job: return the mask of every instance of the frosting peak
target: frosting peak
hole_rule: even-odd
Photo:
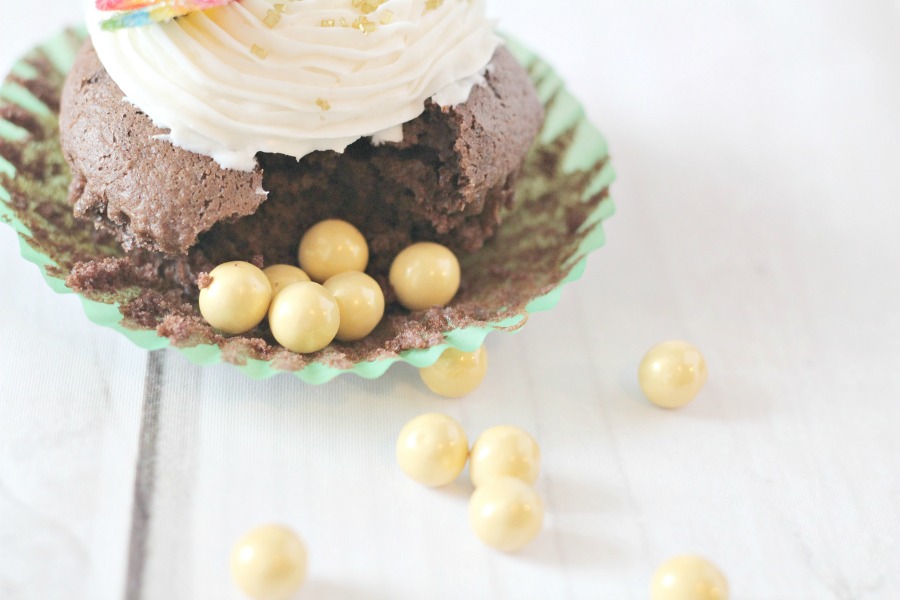
[[[88,21],[92,41],[103,64],[129,100],[150,117],[157,126],[169,130],[168,138],[178,147],[210,156],[226,169],[253,170],[257,152],[281,153],[299,158],[316,150],[342,151],[360,137],[373,136],[377,141],[397,140],[399,126],[423,113],[425,100],[436,95],[443,105],[465,101],[478,76],[486,67],[500,41],[485,14],[484,0],[243,0],[164,23],[106,32],[101,27],[104,16],[90,1]]]

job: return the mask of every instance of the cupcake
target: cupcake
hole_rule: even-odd
[[[611,177],[603,142],[549,68],[523,48],[497,38],[480,2],[419,0],[375,2],[316,0],[292,3],[243,0],[162,23],[110,31],[102,24],[110,15],[91,7],[88,14],[90,37],[72,59],[66,83],[45,68],[30,78],[13,73],[16,84],[39,92],[53,114],[59,102],[59,146],[48,139],[41,163],[66,172],[54,177],[30,163],[18,140],[0,140],[0,152],[18,171],[12,179],[0,173],[0,183],[12,196],[13,215],[34,232],[32,241],[50,264],[46,273],[86,298],[92,314],[110,320],[149,347],[176,344],[202,363],[221,359],[244,365],[259,376],[290,369],[310,381],[322,381],[348,370],[375,377],[401,356],[420,367],[433,361],[447,344],[473,350],[491,329],[520,326],[528,312],[552,305],[558,285],[579,275],[585,254],[603,241],[598,222],[612,211],[606,194]],[[463,283],[451,305],[412,312],[391,304],[380,326],[362,342],[334,343],[320,352],[301,356],[280,348],[265,325],[245,335],[227,336],[207,325],[197,311],[198,277],[222,261],[247,260],[263,265],[295,261],[299,237],[316,222],[337,216],[354,224],[368,237],[372,258],[368,269],[392,299],[385,275],[391,260],[407,244],[422,240],[441,242],[456,251],[463,265]],[[32,138],[50,138],[57,133],[3,108],[0,117],[31,132]],[[33,198],[34,188],[53,188],[52,203]],[[54,43],[74,49],[76,38],[68,34]],[[542,126],[541,143],[532,145]]]
[[[358,225],[384,257],[419,239],[438,240],[461,250],[476,251],[499,225],[501,209],[510,205],[517,175],[543,119],[542,109],[527,73],[501,45],[484,13],[484,2],[407,0],[375,1],[327,0],[281,3],[264,0],[243,0],[160,24],[106,31],[101,25],[102,11],[89,11],[91,38],[78,58],[64,91],[60,117],[62,146],[73,173],[70,199],[77,215],[115,233],[126,251],[137,248],[182,257],[199,245],[209,258],[219,258],[223,237],[231,242],[226,252],[258,253],[268,262],[288,258],[304,230],[320,219],[339,215]]]

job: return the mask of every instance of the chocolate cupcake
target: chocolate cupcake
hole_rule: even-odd
[[[462,128],[463,122],[445,118],[467,109],[480,91],[502,96],[503,76],[503,61],[511,55],[525,70],[548,114],[536,146],[532,148],[511,191],[516,203],[498,202],[504,223],[489,240],[485,234],[459,235],[471,222],[475,231],[490,219],[458,223],[441,233],[438,220],[429,218],[414,226],[408,211],[387,203],[377,189],[382,178],[399,187],[407,172],[389,173],[390,168],[372,158],[394,152],[406,158],[431,144],[420,136],[391,141],[389,133],[369,139],[349,140],[341,156],[333,150],[315,150],[299,161],[279,152],[259,152],[251,169],[228,167],[231,171],[261,175],[262,188],[271,192],[251,216],[219,219],[185,254],[172,256],[134,244],[127,253],[117,238],[125,239],[124,228],[104,223],[100,229],[73,217],[67,188],[82,179],[68,172],[58,140],[58,112],[64,75],[73,64],[80,37],[69,33],[29,56],[13,73],[6,84],[29,90],[35,105],[0,106],[0,215],[21,232],[24,256],[40,264],[54,290],[78,292],[93,320],[115,327],[147,349],[175,345],[201,364],[223,360],[238,364],[250,375],[264,377],[288,369],[306,381],[320,383],[348,370],[367,377],[379,376],[397,359],[422,367],[433,362],[447,345],[473,351],[490,331],[521,327],[530,312],[550,308],[558,297],[559,285],[580,276],[587,253],[603,243],[600,222],[612,212],[607,189],[612,178],[604,142],[550,68],[523,47],[510,43],[506,52],[492,47],[488,58],[496,66],[475,77],[467,101],[454,103],[448,112],[426,97],[419,120]],[[484,243],[478,251],[462,253],[463,279],[459,293],[448,307],[411,312],[393,305],[379,327],[362,342],[334,343],[322,351],[305,356],[280,349],[264,326],[246,335],[224,336],[205,323],[196,309],[196,276],[224,256],[243,249],[242,257],[269,262],[280,260],[285,251],[258,246],[296,212],[315,209],[318,217],[339,216],[367,225],[378,212],[396,215],[382,220],[383,239],[390,241],[394,219],[410,218],[401,228],[413,239],[440,237],[460,249]],[[112,89],[88,77],[85,81],[96,89]],[[356,190],[352,205],[342,185]],[[289,224],[300,232],[306,224]],[[374,208],[367,199],[383,201]]]
[[[290,261],[302,233],[321,219],[339,216],[357,225],[378,251],[375,271],[385,271],[384,257],[394,256],[405,245],[422,240],[439,241],[458,251],[475,251],[498,229],[502,209],[511,207],[516,179],[543,119],[543,110],[528,75],[504,47],[497,49],[488,67],[484,83],[474,86],[466,102],[455,106],[441,106],[429,98],[421,115],[403,126],[403,140],[375,145],[369,137],[354,142],[342,152],[317,151],[300,158],[260,152],[257,166],[251,171],[221,168],[213,158],[178,148],[165,139],[166,131],[153,125],[148,116],[127,102],[88,42],[79,54],[63,92],[60,119],[62,148],[74,175],[69,194],[76,215],[116,234],[126,251],[140,248],[173,256],[190,254],[195,247],[214,263],[234,257],[260,255],[269,263]]]
[[[256,213],[271,194],[281,204],[294,203],[292,219],[280,221],[274,235],[302,232],[322,206],[342,207],[375,230],[388,228],[401,239],[440,239],[460,249],[475,250],[497,229],[501,208],[510,203],[515,179],[542,120],[542,108],[526,73],[502,47],[485,16],[483,2],[404,0],[366,3],[326,0],[290,4],[245,0],[159,24],[110,32],[96,25],[103,13],[89,12],[93,43],[80,54],[64,92],[61,113],[62,146],[73,173],[71,196],[76,214],[116,233],[126,251],[136,248],[183,256],[218,222],[233,223]],[[266,217],[228,228],[229,237],[252,243],[259,228],[273,232]],[[254,248],[264,255],[283,253],[282,249]]]

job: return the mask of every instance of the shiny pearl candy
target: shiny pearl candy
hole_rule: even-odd
[[[480,435],[471,449],[469,469],[472,483],[476,488],[499,477],[510,476],[521,480],[528,484],[534,484],[540,471],[541,458],[540,449],[535,439],[525,431],[513,426],[498,426],[487,430]]]
[[[334,339],[340,324],[340,315],[337,303],[331,293],[321,285],[311,282],[299,282],[287,286],[273,299],[269,313],[269,324],[273,335],[280,345],[296,353],[309,353],[318,351],[324,348]]]
[[[457,293],[460,283],[460,266],[456,257],[447,247],[434,243],[424,242],[411,245],[397,255],[391,266],[389,279],[400,303],[409,310],[422,310],[436,306],[446,306]]]
[[[434,365],[420,369],[420,377],[427,387],[433,392],[439,395],[450,398],[460,398],[474,391],[483,381],[487,373],[488,361],[486,349],[482,346],[474,352],[465,352],[452,348],[445,350]]]
[[[364,237],[356,227],[342,220],[331,219],[319,223],[307,231],[300,243],[298,253],[299,264],[312,280],[321,283],[338,274],[350,271],[365,271],[369,257],[368,245]]]
[[[532,541],[540,532],[543,524],[543,505],[541,499],[533,488],[521,480],[513,477],[502,477],[493,480],[476,489],[470,501],[469,512],[470,525],[478,538],[491,547],[506,552],[513,552],[522,548]]]
[[[340,326],[336,335],[337,339],[346,342],[359,340],[371,333],[380,322],[383,316],[385,304],[383,292],[378,283],[372,278],[364,273],[358,272],[346,272],[330,278],[324,283],[324,287],[332,293],[338,305],[340,313]]]
[[[272,289],[268,279],[260,269],[249,263],[237,261],[223,264],[212,270],[209,274],[211,281],[206,287],[200,290],[199,305],[201,315],[211,326],[228,334],[238,334],[245,333],[253,329],[264,319],[272,298]]]
[[[729,596],[728,582],[715,565],[700,557],[694,556],[681,556],[672,559],[663,564],[655,573],[652,584],[651,596],[652,600],[727,600]]]
[[[310,281],[309,276],[302,270],[295,266],[283,264],[278,264],[267,267],[263,270],[272,287],[273,297],[290,284],[300,282],[306,282]]]
[[[401,469],[412,479],[424,485],[434,487],[443,486],[455,480],[464,469],[468,455],[468,443],[465,433],[459,423],[449,416],[440,414],[424,414],[412,420],[404,426],[398,438],[396,446],[396,456]]]
[[[647,353],[639,367],[639,383],[644,393],[653,404],[665,408],[680,408],[691,402],[699,394],[707,379],[707,367],[704,357],[696,347],[684,341],[667,341],[656,346]]]
[[[244,535],[234,546],[231,556],[231,570],[233,579],[244,593],[256,600],[285,600],[293,596],[303,583],[306,577],[307,553],[303,543],[293,532],[283,526],[267,525],[253,530]]]

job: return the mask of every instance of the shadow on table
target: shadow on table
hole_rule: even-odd
[[[585,516],[609,514],[610,511],[620,510],[622,506],[622,492],[610,486],[601,486],[595,482],[545,474],[545,481],[543,486],[546,491],[546,509],[554,514],[564,516]]]
[[[351,581],[336,582],[332,581],[311,579],[304,585],[302,589],[292,600],[299,600],[307,598],[313,598],[317,600],[390,600],[388,596],[378,592],[370,587],[355,587]]]
[[[592,535],[569,528],[546,528],[533,543],[515,555],[516,559],[555,568],[564,567],[595,571],[600,568],[611,569],[617,566],[627,565],[631,560],[624,548],[617,545],[613,540],[597,535]]]

